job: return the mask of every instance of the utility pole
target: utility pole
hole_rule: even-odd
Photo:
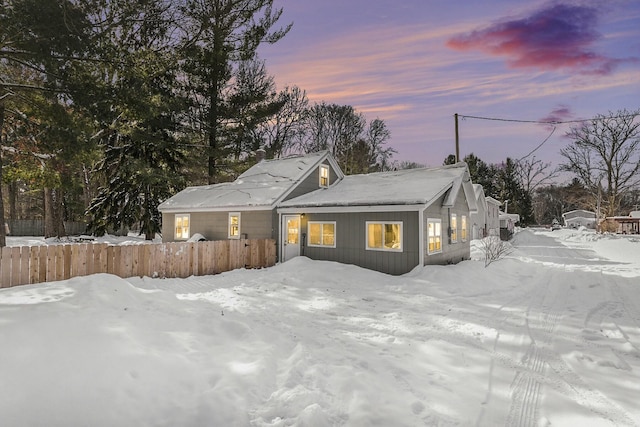
[[[459,140],[458,119],[458,114],[456,113],[454,114],[455,124],[455,148],[456,162],[460,162],[459,147]]]

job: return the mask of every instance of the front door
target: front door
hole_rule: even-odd
[[[300,255],[300,217],[297,215],[284,215],[282,218],[282,232],[281,241],[283,242],[282,249],[282,260],[283,262]]]

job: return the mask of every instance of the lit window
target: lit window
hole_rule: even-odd
[[[456,214],[451,214],[450,222],[451,236],[451,241],[452,243],[456,243],[458,239],[457,220]]]
[[[441,219],[428,219],[428,253],[431,254],[438,253],[442,251],[441,240],[442,242],[442,236]]]
[[[231,239],[240,239],[240,213],[229,213],[228,222],[229,225],[228,230],[228,237]]]
[[[369,250],[394,251],[402,251],[402,222],[393,222],[389,223],[375,222],[370,222],[366,222],[367,236],[366,249]]]
[[[308,246],[313,247],[317,246],[320,247],[330,247],[335,248],[335,236],[336,222],[314,222],[308,221],[309,232],[309,239]]]
[[[464,243],[467,239],[467,217],[464,215],[462,215],[461,218],[461,238]]]
[[[320,187],[325,187],[325,188],[329,187],[329,169],[326,165],[321,165],[319,169],[319,183]]]
[[[175,215],[175,239],[188,239],[190,232],[190,215]]]

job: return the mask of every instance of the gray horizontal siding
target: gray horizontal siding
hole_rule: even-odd
[[[442,203],[447,194],[442,197],[425,210],[424,217],[424,222],[425,232],[424,236],[425,252],[424,265],[436,265],[453,264],[461,261],[470,259],[471,222],[468,206],[463,190],[460,190],[453,208],[443,208]],[[429,218],[441,219],[442,223],[442,252],[430,255],[427,250],[428,246],[427,223]],[[458,239],[457,243],[450,243],[448,231],[450,227],[450,213],[454,213],[457,215],[458,229]],[[462,242],[462,235],[461,231],[462,223],[461,218],[464,214],[467,218],[467,236],[466,241]]]
[[[322,213],[307,214],[303,217],[302,230],[308,237],[307,221],[336,221],[336,248],[309,247],[307,238],[302,249],[302,254],[312,259],[338,262],[357,265],[366,268],[396,275],[403,274],[413,269],[419,262],[419,249],[418,212],[373,212],[369,213]],[[372,221],[403,222],[403,252],[379,251],[366,250],[366,221]]]
[[[250,239],[276,238],[276,223],[274,218],[277,218],[273,210],[257,211],[243,211],[234,210],[227,212],[203,212],[191,213],[187,212],[180,214],[163,214],[163,219],[162,232],[163,242],[170,242],[176,240],[174,235],[175,215],[181,215],[190,214],[190,235],[197,233],[201,234],[208,240],[224,240],[228,239],[228,216],[229,212],[241,212],[241,218],[240,233]]]

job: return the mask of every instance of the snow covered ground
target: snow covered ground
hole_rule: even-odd
[[[473,260],[453,266],[427,267],[396,278],[353,266],[298,258],[265,270],[238,270],[218,275],[183,279],[118,278],[110,275],[97,275],[65,281],[0,290],[0,426],[325,426],[495,426],[581,426],[640,425],[640,239],[572,230],[524,230],[515,235],[510,256],[485,268],[479,246],[474,241]]]

